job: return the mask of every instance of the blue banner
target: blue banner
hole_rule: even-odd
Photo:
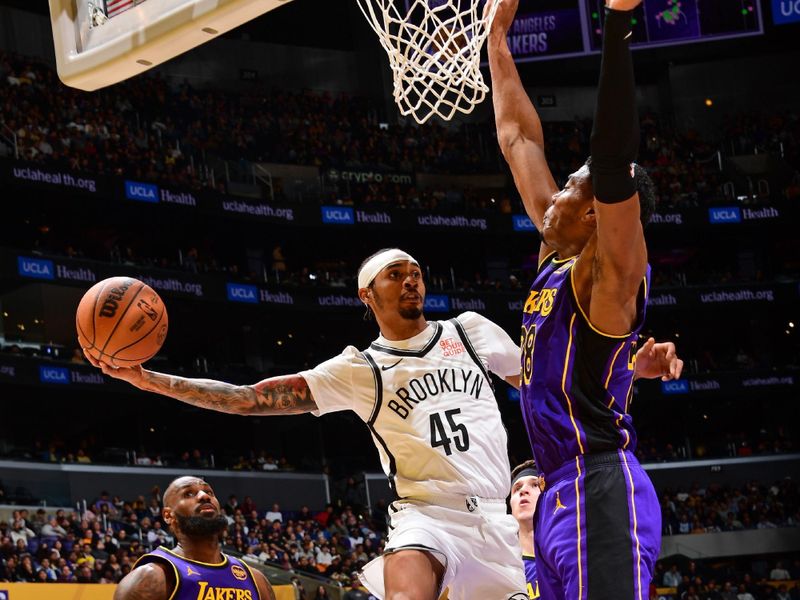
[[[126,199],[151,203],[159,203],[159,190],[158,185],[141,182],[126,180],[124,183]]]
[[[350,207],[338,206],[322,206],[321,209],[322,222],[325,224],[352,225],[355,223],[354,209]]]
[[[425,299],[424,310],[428,312],[450,312],[450,300],[448,295],[428,295]]]
[[[772,0],[772,12],[774,24],[778,25],[794,23],[800,22],[800,0]]]
[[[689,394],[689,383],[685,380],[672,380],[674,381],[661,382],[661,392],[666,395]]]
[[[58,384],[62,385],[70,383],[70,372],[68,368],[44,365],[40,365],[39,370],[40,382],[45,383]]]
[[[30,278],[52,280],[55,278],[54,269],[54,265],[52,261],[44,259],[38,259],[22,256],[18,256],[18,273],[23,276]]]
[[[514,231],[525,232],[532,232],[536,231],[536,229],[530,218],[526,215],[512,215],[512,226]]]
[[[712,224],[727,223],[739,223],[742,221],[742,217],[740,208],[735,206],[727,206],[723,207],[711,207],[708,209],[709,215],[709,222]]]
[[[246,303],[257,304],[259,301],[259,292],[257,287],[253,285],[231,283],[227,283],[227,297],[228,301]]]

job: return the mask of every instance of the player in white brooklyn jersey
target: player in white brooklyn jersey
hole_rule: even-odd
[[[506,514],[505,500],[510,488],[510,469],[507,454],[507,438],[494,397],[489,371],[519,386],[520,350],[502,329],[476,313],[464,313],[449,321],[427,322],[423,315],[425,288],[419,263],[402,250],[388,249],[367,258],[358,272],[358,295],[378,322],[380,335],[364,352],[348,346],[340,355],[306,372],[266,379],[254,385],[241,386],[213,380],[181,378],[136,367],[115,369],[86,356],[106,374],[127,381],[143,390],[160,393],[193,405],[232,414],[263,415],[311,413],[316,415],[352,409],[369,427],[397,500],[390,505],[391,527],[385,555],[366,566],[362,578],[378,597],[396,600],[435,600],[447,585],[450,599],[502,600],[527,598],[515,518]]]
[[[510,485],[507,437],[495,399],[490,371],[502,378],[519,378],[519,348],[502,329],[477,313],[464,313],[448,321],[427,322],[422,313],[425,289],[419,264],[407,253],[394,249],[382,251],[366,260],[359,272],[359,297],[374,314],[382,332],[366,351],[348,347],[342,354],[301,375],[306,379],[321,413],[351,409],[369,426],[391,487],[399,499],[390,505],[391,527],[385,554],[365,567],[361,580],[378,597],[394,597],[397,592],[409,592],[408,598],[436,598],[445,585],[451,599],[472,598],[493,599],[526,598],[524,575],[520,564],[516,520],[506,513],[505,501]]]

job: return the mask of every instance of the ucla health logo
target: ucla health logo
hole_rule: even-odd
[[[70,384],[70,373],[68,368],[58,367],[44,365],[40,365],[39,369],[40,379],[41,383],[62,384]]]
[[[536,229],[531,220],[528,216],[524,215],[512,215],[512,225],[514,231],[529,232],[535,231]]]
[[[322,222],[325,224],[342,224],[351,225],[355,223],[354,211],[351,207],[333,206],[321,206]]]
[[[784,24],[796,22],[800,22],[800,0],[772,0],[772,6],[773,22],[776,24]]]
[[[51,280],[55,278],[53,262],[49,260],[18,256],[18,271],[21,276],[32,278]]]
[[[227,283],[227,299],[232,302],[253,303],[258,303],[258,291],[257,286],[231,283]]]
[[[424,310],[430,312],[450,312],[450,300],[448,295],[427,295],[425,301]]]
[[[159,203],[159,189],[157,185],[134,181],[124,180],[126,199],[152,203]]]
[[[661,387],[662,393],[666,395],[685,394],[689,393],[689,385],[687,380],[673,380],[671,381],[661,382]]]
[[[709,208],[709,220],[711,224],[724,223],[739,223],[742,221],[742,217],[740,208],[735,206],[728,206],[726,207],[713,207]]]

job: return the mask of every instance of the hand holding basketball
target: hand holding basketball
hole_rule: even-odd
[[[162,346],[168,329],[168,320],[166,308],[157,293],[143,282],[127,277],[115,277],[101,281],[88,290],[79,303],[76,320],[79,343],[91,363],[96,366],[106,365],[110,367],[134,367],[152,358]]]

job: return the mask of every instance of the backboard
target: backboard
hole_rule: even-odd
[[[87,91],[91,91],[125,80],[188,50],[213,39],[220,34],[287,3],[292,0],[49,0],[59,78],[67,85]]]

